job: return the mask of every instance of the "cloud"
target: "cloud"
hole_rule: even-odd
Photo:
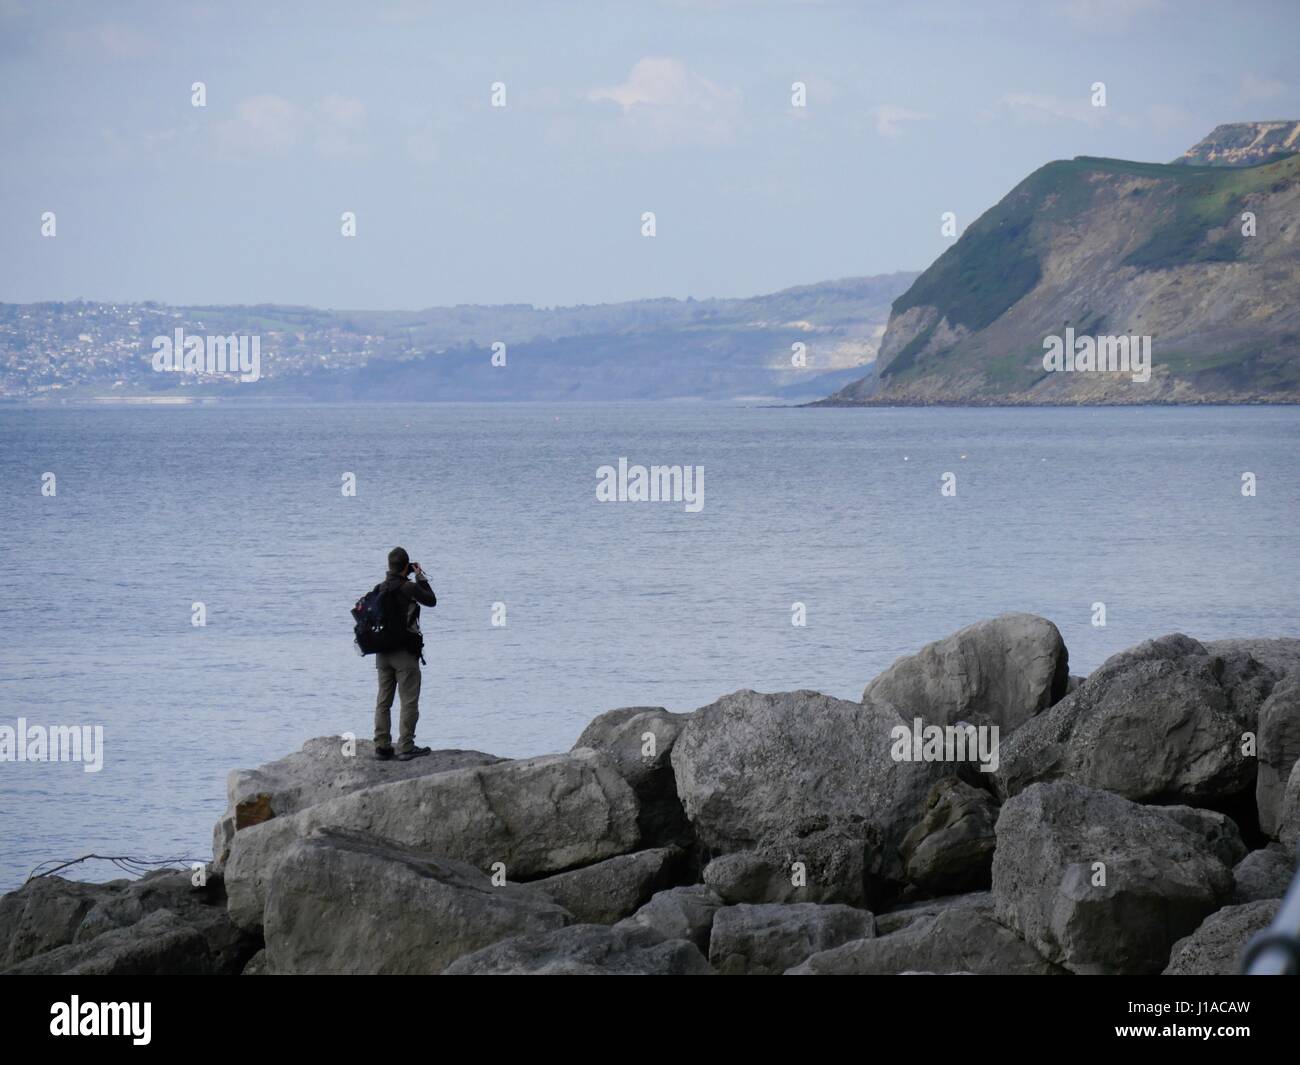
[[[1081,94],[1078,99],[1067,99],[1049,94],[1023,93],[1005,94],[1000,101],[1000,107],[1018,122],[1031,125],[1043,125],[1061,122],[1076,122],[1093,127],[1099,123],[1105,108],[1092,106],[1090,94]]]
[[[65,45],[75,52],[94,55],[113,60],[139,60],[157,53],[160,49],[159,42],[146,34],[126,26],[111,24],[105,24],[100,26],[79,28],[65,31],[62,35]]]
[[[282,97],[266,94],[244,99],[237,107],[237,117],[216,123],[214,129],[217,145],[223,154],[240,156],[282,155],[299,145],[304,132],[305,114],[299,106]]]
[[[366,150],[361,137],[366,117],[364,105],[360,101],[332,93],[307,108],[274,93],[245,98],[237,105],[235,118],[215,123],[214,136],[217,149],[224,155],[243,158],[285,155],[305,143],[310,144],[318,155],[328,158],[352,158],[364,155]]]
[[[898,138],[902,132],[901,123],[933,119],[932,115],[896,105],[882,104],[871,110],[875,120],[875,131],[881,136],[889,138]]]
[[[1106,32],[1123,31],[1136,18],[1164,11],[1166,7],[1165,0],[1065,0],[1057,8],[1057,12],[1071,22],[1078,28]]]
[[[324,157],[343,158],[363,156],[366,152],[361,136],[366,120],[365,106],[358,100],[331,93],[313,106],[313,121],[316,152]]]
[[[1283,94],[1288,87],[1285,82],[1275,79],[1263,78],[1248,72],[1243,75],[1238,93],[1238,100],[1246,104],[1264,102],[1273,99]]]
[[[625,81],[617,85],[593,90],[586,95],[590,102],[617,104],[620,122],[638,145],[645,147],[658,147],[691,143],[707,145],[731,143],[740,118],[742,95],[738,89],[723,87],[691,71],[681,61],[666,57],[645,57],[635,63]]]

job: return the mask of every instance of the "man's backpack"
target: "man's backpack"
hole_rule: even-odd
[[[406,624],[406,619],[399,588],[380,583],[357,602],[350,612],[355,620],[354,633],[356,646],[363,656],[378,653],[386,653],[407,650],[411,641]]]

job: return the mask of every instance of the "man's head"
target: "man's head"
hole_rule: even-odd
[[[388,568],[389,572],[405,576],[409,567],[409,556],[406,550],[400,546],[392,549],[388,555]]]

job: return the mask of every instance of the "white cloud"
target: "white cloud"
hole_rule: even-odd
[[[1279,96],[1286,91],[1287,85],[1279,80],[1260,77],[1252,73],[1248,72],[1243,75],[1237,99],[1245,103],[1256,103],[1271,100]]]
[[[1106,32],[1121,31],[1127,28],[1132,20],[1148,14],[1158,13],[1166,9],[1165,0],[1064,0],[1057,9],[1059,13],[1069,20],[1078,28]]]
[[[1049,94],[1016,93],[1004,95],[1000,101],[1000,106],[1016,120],[1024,124],[1039,125],[1061,122],[1076,122],[1091,126],[1099,123],[1105,108],[1092,106],[1090,94],[1081,93],[1078,99],[1066,99]]]
[[[237,107],[237,117],[215,123],[214,132],[218,148],[225,154],[248,156],[284,154],[298,145],[303,135],[304,113],[299,106],[282,97],[268,94],[243,99]]]
[[[896,105],[885,104],[875,107],[872,111],[875,121],[876,132],[883,137],[896,138],[902,134],[901,123],[927,120],[932,119],[932,115]]]
[[[364,105],[360,101],[332,93],[307,108],[274,93],[245,98],[237,106],[235,118],[221,121],[214,125],[214,136],[218,150],[225,154],[238,157],[276,156],[285,154],[308,142],[319,155],[330,158],[356,157],[366,152],[361,138],[366,116]]]
[[[685,143],[708,144],[731,143],[740,117],[742,95],[738,89],[723,87],[691,71],[681,61],[667,57],[645,57],[635,63],[625,81],[618,85],[593,90],[586,95],[590,101],[614,103],[619,109],[620,120],[637,143],[645,147],[657,147]]]
[[[357,157],[365,154],[365,147],[360,138],[366,119],[365,106],[358,100],[344,97],[338,94],[331,94],[318,101],[313,108],[313,125],[316,151],[321,155],[332,158]]]
[[[62,37],[67,46],[77,52],[90,54],[114,60],[140,60],[160,51],[158,41],[146,34],[123,25],[105,24],[97,26],[77,28],[63,32]]]

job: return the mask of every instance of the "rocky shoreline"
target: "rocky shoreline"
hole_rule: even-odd
[[[1230,974],[1246,941],[1270,922],[1292,878],[1300,829],[1300,638],[1200,641],[1170,634],[1114,655],[1086,679],[1068,674],[1068,652],[1055,625],[1034,615],[1010,614],[970,626],[894,663],[853,702],[814,692],[735,692],[689,714],[632,706],[593,719],[568,753],[510,760],[475,751],[444,750],[408,763],[377,762],[368,742],[319,737],[276,763],[231,773],[209,867],[96,885],[43,876],[0,898],[0,971],[13,974],[586,973],[633,974],[1013,973],[1066,974]]]

